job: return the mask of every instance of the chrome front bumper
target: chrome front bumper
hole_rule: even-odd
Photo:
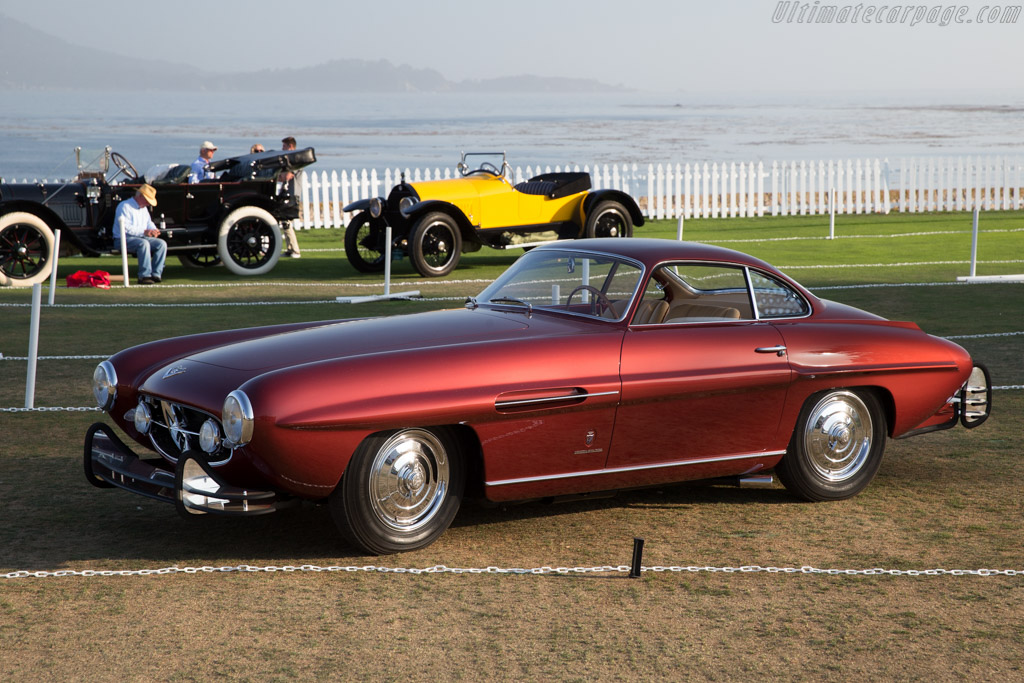
[[[274,512],[281,502],[275,492],[247,490],[229,485],[222,481],[197,454],[187,452],[179,458],[173,471],[164,460],[143,460],[119,439],[110,427],[102,423],[95,423],[87,431],[84,448],[84,468],[86,479],[95,486],[102,488],[118,487],[153,499],[174,504],[181,514],[190,515],[211,513],[234,516],[252,516]]]

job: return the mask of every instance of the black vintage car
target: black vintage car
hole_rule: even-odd
[[[186,265],[200,267],[222,264],[237,275],[259,275],[273,269],[283,250],[279,223],[299,217],[299,201],[289,184],[279,181],[284,172],[297,170],[316,162],[314,149],[265,152],[218,160],[210,164],[210,169],[220,174],[217,179],[187,185],[189,164],[168,164],[140,174],[125,157],[108,149],[102,154],[96,170],[84,170],[80,161],[77,177],[67,182],[10,184],[0,182],[0,285],[30,285],[48,278],[53,259],[54,230],[62,230],[62,244],[70,244],[88,256],[109,253],[113,248],[112,224],[118,203],[133,196],[139,186],[147,181],[157,189],[157,206],[151,210],[168,248]]]

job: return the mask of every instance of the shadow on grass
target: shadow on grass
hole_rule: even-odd
[[[232,518],[210,515],[182,518],[170,505],[131,495],[121,490],[96,490],[83,481],[61,496],[50,498],[24,497],[12,492],[11,517],[0,526],[0,571],[49,570],[93,564],[105,568],[114,563],[120,568],[163,566],[266,564],[279,565],[348,563],[359,558],[358,565],[369,559],[340,537],[326,505],[306,503],[268,515],[246,518]],[[670,512],[683,512],[695,506],[728,505],[773,505],[796,502],[782,489],[744,490],[707,483],[693,483],[624,492],[608,497],[554,503],[537,501],[496,506],[475,500],[467,500],[454,521],[452,529],[477,529],[484,535],[495,533],[495,528],[580,515],[598,515],[592,522],[601,524],[600,516],[609,512],[644,517]],[[536,524],[538,537],[550,533],[552,524]]]

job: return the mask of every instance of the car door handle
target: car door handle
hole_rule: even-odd
[[[762,347],[756,348],[755,351],[757,353],[764,353],[762,354],[774,353],[778,356],[781,357],[785,355],[787,350],[787,347],[783,345],[776,345],[778,346]]]

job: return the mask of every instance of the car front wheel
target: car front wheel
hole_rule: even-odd
[[[333,519],[343,536],[356,547],[371,554],[387,554],[423,548],[433,542],[448,528],[459,508],[465,483],[463,458],[458,442],[444,429],[425,429],[415,428],[377,434],[367,438],[356,451],[329,503]]]
[[[344,241],[346,255],[350,263],[357,271],[365,273],[380,272],[385,269],[385,227],[382,221],[376,221],[365,211],[356,215],[346,229]]]
[[[809,501],[840,500],[854,496],[864,489],[877,473],[883,456],[887,431],[884,414],[878,399],[871,393],[846,390],[832,390],[810,398],[802,409],[788,449],[776,469],[781,482],[794,495]]]
[[[50,274],[53,259],[54,236],[49,226],[38,216],[24,212],[12,212],[0,216],[0,286],[25,286],[43,282]]]
[[[602,237],[631,237],[633,233],[633,224],[628,210],[621,203],[614,201],[602,201],[588,214],[585,226],[585,234],[587,238]]]
[[[457,265],[461,257],[462,240],[460,231],[453,219],[444,213],[435,212],[426,215],[417,223],[412,232],[410,254],[410,259],[416,271],[425,277],[440,277],[449,274]]]
[[[282,237],[278,223],[268,211],[254,206],[244,206],[230,212],[221,223],[219,231],[217,253],[224,265],[233,273],[246,276],[261,275],[273,269],[280,257],[282,250]]]

